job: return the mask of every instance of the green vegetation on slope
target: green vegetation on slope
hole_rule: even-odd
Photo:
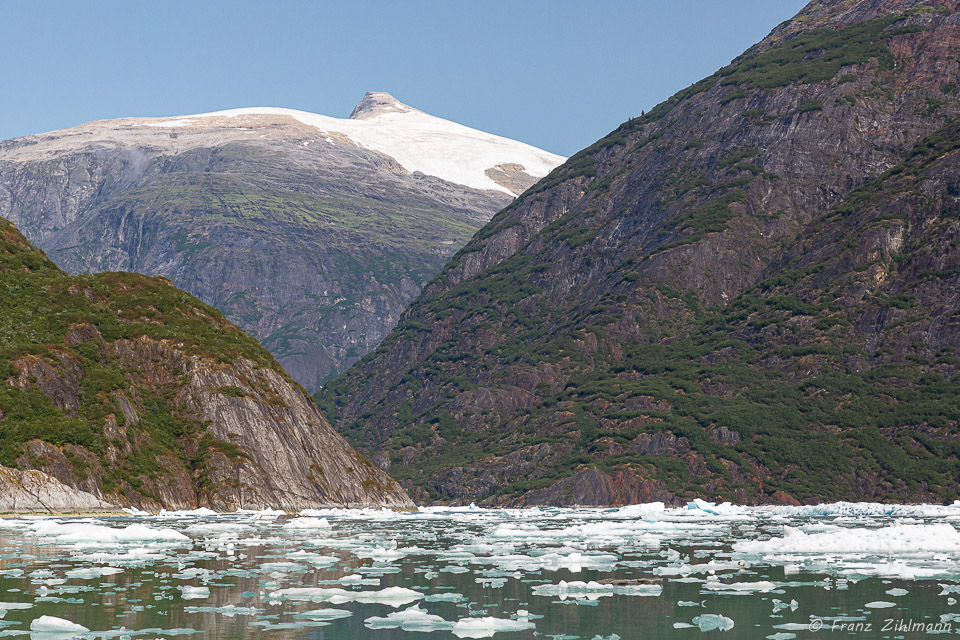
[[[483,228],[409,310],[405,322],[373,353],[318,395],[323,407],[355,445],[390,457],[391,473],[430,498],[507,500],[550,485],[587,467],[634,473],[677,498],[711,495],[737,500],[801,499],[946,499],[956,496],[960,454],[956,443],[960,386],[953,349],[957,312],[949,306],[958,273],[955,211],[943,203],[954,150],[960,134],[950,125],[910,150],[899,132],[915,140],[958,114],[937,76],[944,63],[933,54],[905,61],[903,54],[954,36],[938,17],[927,27],[903,24],[904,15],[890,15],[836,29],[813,29],[753,48],[722,70],[620,128],[569,160]],[[463,257],[485,249],[482,271],[462,281]],[[858,139],[868,117],[899,124]],[[525,244],[515,248],[515,234],[497,235],[519,224]],[[871,182],[874,169],[901,161]],[[564,495],[544,493],[537,499],[564,500]]]
[[[68,276],[29,243],[7,220],[0,218],[0,377],[0,464],[17,467],[26,443],[34,440],[82,448],[66,450],[74,472],[82,481],[92,463],[104,467],[103,490],[139,493],[151,497],[141,481],[166,473],[160,456],[181,460],[187,467],[202,476],[202,456],[192,444],[203,428],[197,418],[176,407],[172,395],[180,381],[151,381],[143,372],[126,368],[111,347],[112,343],[144,337],[172,342],[183,352],[227,364],[244,357],[263,367],[282,372],[278,364],[256,341],[228,323],[219,312],[159,278],[120,273]],[[126,445],[109,440],[104,428],[111,420],[126,431],[131,454],[114,463],[106,458],[109,444]],[[67,396],[78,391],[76,402],[58,409],[43,388],[65,382]],[[140,405],[138,424],[126,425],[119,397],[136,398]],[[68,338],[72,330],[89,325],[97,331]],[[21,373],[34,363],[42,378]]]

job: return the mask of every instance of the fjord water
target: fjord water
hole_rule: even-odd
[[[330,510],[288,515],[275,512],[135,514],[125,517],[0,519],[0,635],[39,638],[97,637],[164,638],[177,637],[240,638],[396,639],[427,632],[430,637],[567,638],[693,638],[704,634],[782,640],[811,637],[811,630],[848,637],[851,623],[862,638],[920,638],[930,631],[956,633],[960,626],[960,507],[859,505],[747,508],[698,502],[683,510],[644,505],[607,510],[571,509],[488,510],[431,508],[412,513]],[[42,615],[82,624],[90,633],[43,631]],[[908,622],[923,630],[903,631]],[[884,625],[901,625],[885,633]]]

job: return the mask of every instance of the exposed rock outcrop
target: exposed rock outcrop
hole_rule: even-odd
[[[0,211],[62,267],[73,274],[115,270],[161,275],[225,313],[230,320],[261,341],[293,377],[312,392],[375,347],[396,323],[404,308],[445,263],[493,214],[563,159],[516,142],[488,135],[424,114],[383,93],[369,93],[348,120],[278,109],[178,118],[129,118],[88,123],[69,129],[0,142]],[[344,124],[376,127],[381,119],[407,114],[395,132],[385,125],[386,140],[422,125],[425,145],[436,137],[441,148],[424,157],[443,156],[455,176],[472,166],[483,180],[483,154],[444,152],[443,145],[460,140],[491,145],[508,169],[496,172],[488,186],[505,190],[475,188],[403,167],[395,158],[376,151],[377,132],[354,138],[336,129]],[[545,158],[549,166],[536,169],[509,161],[519,155]]]
[[[467,244],[411,305],[395,331],[375,352],[321,392],[322,407],[354,444],[390,462],[391,473],[422,498],[495,504],[613,504],[650,499],[680,502],[697,496],[751,502],[849,500],[952,501],[960,490],[960,377],[960,221],[958,203],[960,128],[960,15],[957,0],[828,0],[812,3],[734,61],[580,152],[502,211]],[[564,454],[530,463],[524,453],[545,448]]]
[[[117,510],[117,507],[102,500],[91,494],[73,488],[42,472],[34,470],[23,471],[0,466],[0,512],[19,513],[38,513],[93,512]]]
[[[356,452],[327,422],[302,387],[295,383],[262,347],[224,319],[220,313],[159,278],[117,273],[72,277],[61,271],[0,217],[0,290],[9,294],[0,310],[0,328],[5,336],[0,355],[0,464],[19,467],[4,473],[0,488],[0,503],[12,510],[89,510],[110,504],[144,509],[235,508],[411,507],[410,498],[388,475]]]

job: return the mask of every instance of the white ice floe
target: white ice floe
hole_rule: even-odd
[[[18,602],[0,602],[0,619],[4,618],[9,611],[14,610],[24,610],[32,608],[34,606],[32,603]]]
[[[663,514],[666,508],[664,502],[649,503],[629,505],[619,508],[612,512],[609,512],[609,517],[624,518],[654,518]]]
[[[710,591],[721,592],[738,592],[742,593],[759,592],[768,592],[777,588],[776,584],[770,581],[744,582],[723,583],[718,581],[712,581],[704,584],[703,588]]]
[[[390,520],[403,518],[404,514],[392,510],[388,508],[381,508],[377,509],[373,508],[352,509],[336,508],[328,508],[324,509],[305,509],[299,512],[299,515],[303,517],[330,517],[340,519],[373,520]]]
[[[323,609],[310,610],[293,614],[298,617],[324,621],[350,617],[354,614],[351,611],[347,610],[331,608],[325,608]]]
[[[65,576],[70,579],[81,579],[88,580],[122,573],[124,569],[106,566],[104,567],[93,567],[73,569],[66,572]]]
[[[814,554],[830,553],[851,554],[898,555],[936,552],[960,552],[960,531],[948,524],[929,524],[925,525],[896,525],[874,529],[860,528],[839,528],[821,533],[807,534],[795,527],[784,527],[784,537],[765,540],[752,540],[736,542],[733,546],[735,551],[748,554],[769,554],[773,553]]]
[[[162,509],[157,515],[158,518],[202,518],[218,516],[222,514],[210,509],[201,507],[193,510],[183,510],[167,511],[166,509]]]
[[[281,589],[273,592],[269,596],[275,600],[285,600],[323,602],[329,602],[333,604],[341,604],[351,602],[384,604],[394,607],[398,607],[421,600],[424,596],[420,593],[411,589],[400,587],[390,587],[377,591],[349,591],[337,588],[297,587]]]
[[[68,620],[56,617],[44,615],[33,620],[30,625],[31,632],[45,635],[40,637],[60,637],[65,638],[78,636],[91,631],[87,628]]]
[[[535,556],[527,555],[517,555],[474,557],[469,561],[474,564],[490,564],[507,571],[538,571],[543,570],[556,571],[564,569],[576,573],[584,569],[599,569],[612,570],[616,565],[619,557],[612,554],[586,554],[575,551],[567,553],[547,553]]]
[[[728,631],[734,628],[735,624],[733,620],[725,616],[717,614],[703,614],[693,619],[693,623],[698,626],[701,632],[717,630],[722,631]]]
[[[580,581],[561,581],[556,584],[541,584],[533,587],[533,595],[556,597],[562,600],[569,598],[595,600],[599,598],[616,595],[635,596],[659,596],[662,592],[662,586],[658,584],[643,584],[623,585],[600,583],[593,581],[586,582]]]
[[[261,614],[265,610],[252,607],[241,607],[231,604],[219,607],[207,606],[190,606],[184,607],[184,611],[188,613],[214,613],[222,615],[226,617],[243,616],[251,616]]]
[[[331,529],[331,524],[326,518],[308,517],[299,517],[288,521],[282,526],[286,529]]]
[[[209,587],[203,586],[198,587],[189,585],[182,585],[177,587],[181,591],[181,595],[184,600],[204,599],[210,597],[210,591]]]
[[[384,617],[370,617],[365,620],[365,626],[370,629],[399,629],[410,632],[430,632],[440,630],[452,631],[456,623],[450,622],[439,616],[431,614],[421,609],[419,605],[414,605],[402,611],[393,612]]]
[[[191,541],[189,537],[171,528],[156,529],[139,523],[120,528],[111,527],[91,522],[71,522],[63,523],[53,520],[41,520],[30,525],[29,531],[38,537],[51,539],[58,543],[70,543],[81,546],[94,546],[106,544],[117,544],[147,541],[169,543],[183,543]]]
[[[336,564],[340,560],[335,556],[325,555],[303,551],[295,551],[286,556],[292,560],[296,560],[306,562],[316,567],[324,567]]]
[[[535,628],[535,624],[525,617],[519,617],[515,619],[508,619],[492,617],[479,617],[477,618],[464,618],[457,621],[453,627],[453,634],[459,638],[486,638],[491,637],[500,632],[519,631]]]

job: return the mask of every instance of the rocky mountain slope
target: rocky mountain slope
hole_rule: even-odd
[[[277,108],[245,109],[172,118],[129,118],[88,123],[71,129],[0,142],[0,211],[71,274],[115,270],[161,275],[224,312],[230,320],[260,340],[297,380],[313,391],[379,343],[426,282],[498,210],[564,159],[538,149],[430,116],[381,93],[369,93],[348,120]]]
[[[320,395],[322,406],[340,430],[423,499],[514,504],[603,504],[712,497],[748,502],[954,499],[960,489],[960,185],[960,17],[956,0],[825,0],[812,3],[733,62],[582,151],[503,210],[464,247],[412,305],[390,337]]]
[[[29,243],[10,222],[0,219],[0,411],[0,509],[22,509],[35,503],[58,510],[91,508],[101,502],[147,509],[208,507],[222,510],[271,507],[293,509],[322,505],[411,505],[403,490],[349,446],[317,410],[307,395],[257,342],[226,321],[222,314],[160,278],[122,273],[68,276]]]

